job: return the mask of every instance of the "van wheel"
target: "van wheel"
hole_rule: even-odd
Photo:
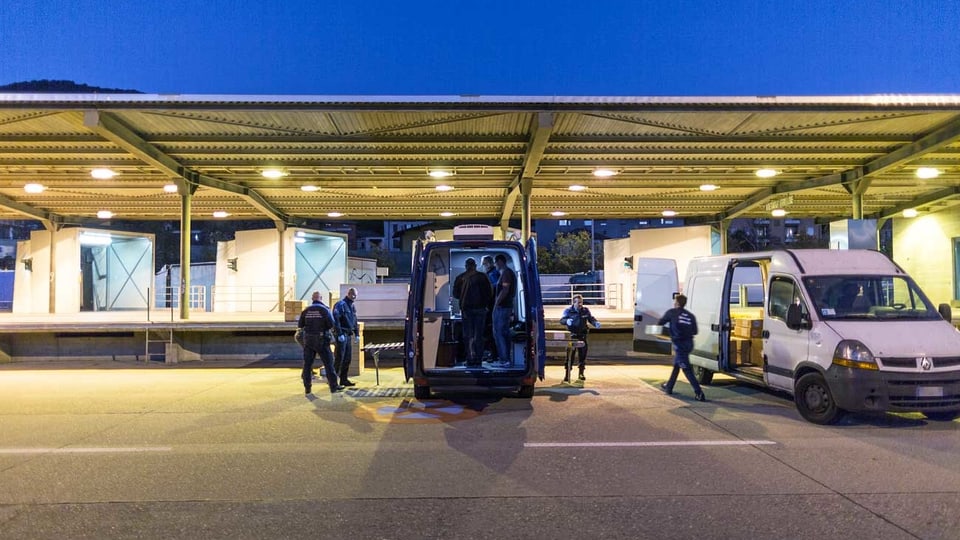
[[[797,408],[801,415],[808,421],[816,424],[827,425],[837,422],[843,415],[844,411],[838,407],[823,376],[818,373],[809,373],[803,376],[796,382],[794,397]]]
[[[704,385],[711,385],[714,373],[700,366],[693,366],[694,375],[699,384]]]
[[[928,419],[936,421],[952,421],[959,417],[960,417],[960,411],[938,411],[936,412],[925,412],[924,414]]]
[[[430,387],[425,385],[414,385],[414,395],[416,399],[421,400],[425,400],[430,398]]]
[[[518,394],[518,398],[524,398],[528,399],[534,397],[534,385],[524,385],[519,388]]]

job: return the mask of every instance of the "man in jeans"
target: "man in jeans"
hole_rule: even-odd
[[[693,336],[698,333],[697,322],[695,316],[685,308],[687,297],[679,293],[675,298],[674,307],[666,312],[658,322],[659,325],[669,326],[671,339],[675,352],[673,369],[667,382],[661,384],[661,388],[668,394],[672,394],[679,372],[681,369],[694,391],[696,401],[706,401],[705,396],[694,374],[689,362],[689,354],[693,348]]]
[[[352,287],[347,290],[345,297],[335,304],[333,310],[333,316],[340,329],[340,333],[335,344],[335,367],[340,386],[349,387],[357,386],[355,382],[348,380],[348,375],[352,357],[352,343],[359,340],[359,327],[354,302],[357,296],[357,289]]]
[[[477,271],[477,264],[474,258],[470,257],[465,260],[465,271],[456,278],[452,292],[455,298],[459,299],[462,321],[462,333],[466,346],[466,362],[468,367],[480,367],[482,363],[484,340],[484,330],[488,307],[493,303],[493,290],[487,275]]]
[[[496,286],[493,315],[492,320],[494,340],[496,344],[497,352],[500,363],[508,365],[512,363],[510,347],[511,335],[510,325],[514,309],[514,300],[517,289],[517,277],[515,272],[507,266],[506,254],[498,253],[494,260],[499,276]]]

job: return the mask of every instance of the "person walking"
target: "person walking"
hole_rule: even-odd
[[[338,384],[333,358],[330,348],[334,335],[339,335],[340,331],[331,311],[322,301],[319,291],[314,291],[312,295],[312,304],[301,312],[298,322],[298,328],[302,330],[303,343],[303,366],[301,375],[306,395],[312,393],[312,368],[317,354],[319,354],[324,367],[325,375],[332,394],[342,391],[344,387]]]
[[[515,272],[507,266],[507,259],[505,254],[499,252],[494,258],[496,269],[499,273],[499,278],[496,285],[492,322],[494,339],[496,346],[499,363],[512,364],[510,347],[511,337],[511,331],[510,324],[513,316],[514,304],[517,288],[517,277]]]
[[[658,325],[669,326],[671,340],[675,351],[674,362],[670,377],[667,381],[661,384],[661,388],[668,394],[672,394],[679,373],[681,369],[694,391],[696,400],[702,402],[707,400],[694,374],[689,362],[689,354],[693,348],[693,336],[698,333],[697,321],[693,313],[685,309],[687,299],[686,295],[678,294],[674,300],[674,308],[668,310],[658,322]]]
[[[570,334],[570,339],[584,342],[581,348],[569,348],[566,355],[564,383],[569,383],[571,375],[573,361],[575,356],[578,358],[578,381],[585,381],[585,370],[588,347],[587,335],[589,330],[587,324],[591,324],[596,328],[600,328],[600,324],[587,307],[583,306],[583,296],[576,293],[572,298],[571,306],[567,307],[562,314],[560,321],[566,327]]]
[[[340,330],[335,346],[335,362],[334,366],[341,386],[348,387],[357,386],[354,382],[349,380],[348,375],[352,357],[352,345],[354,341],[359,342],[359,327],[354,303],[357,296],[357,289],[352,287],[347,290],[345,297],[335,304],[333,310],[333,316]]]
[[[466,346],[466,362],[468,367],[480,367],[482,363],[484,340],[484,328],[487,312],[493,300],[493,290],[486,275],[477,271],[477,264],[475,258],[469,257],[465,260],[465,271],[458,276],[454,283],[453,296],[459,300],[462,320],[462,333]]]

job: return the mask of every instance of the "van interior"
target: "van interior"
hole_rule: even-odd
[[[447,248],[439,245],[432,248],[425,268],[426,272],[422,303],[423,339],[422,356],[423,370],[427,372],[462,371],[467,370],[466,359],[467,346],[462,327],[462,316],[458,300],[453,296],[453,285],[459,275],[465,271],[465,260],[472,257],[477,263],[477,270],[483,274],[484,269],[481,263],[485,255],[494,258],[499,252],[507,256],[507,266],[516,273],[518,282],[511,329],[509,358],[499,358],[493,337],[492,312],[488,311],[483,338],[483,356],[482,369],[487,370],[526,370],[528,360],[525,353],[528,349],[527,308],[525,301],[526,276],[521,265],[522,261],[519,250],[506,248],[487,249],[479,248]],[[491,288],[495,290],[495,284],[491,283]]]

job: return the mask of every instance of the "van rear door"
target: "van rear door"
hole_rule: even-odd
[[[544,322],[544,309],[541,295],[540,278],[537,263],[537,252],[535,238],[529,238],[526,245],[527,270],[527,285],[529,292],[528,316],[530,320],[529,327],[535,335],[529,337],[536,340],[535,352],[538,377],[542,381],[545,376],[546,350]]]
[[[656,324],[668,310],[673,307],[673,297],[679,290],[677,266],[675,259],[657,258],[640,258],[637,263],[633,341],[633,350],[637,352],[670,353],[671,342],[659,333],[647,333],[647,327]]]
[[[422,349],[422,336],[421,323],[423,295],[422,289],[425,279],[423,268],[423,242],[418,240],[415,245],[412,263],[410,284],[408,290],[408,298],[406,312],[404,357],[403,362],[405,379],[407,383],[414,375],[416,358]]]

